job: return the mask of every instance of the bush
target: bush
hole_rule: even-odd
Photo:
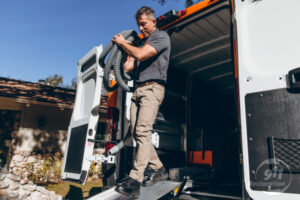
[[[25,168],[26,168],[27,174],[27,178],[37,184],[54,183],[56,183],[60,181],[62,165],[62,160],[60,159],[56,156],[51,155],[47,155],[43,160],[41,160],[39,165],[36,164],[38,163],[28,163]]]
[[[27,179],[32,181],[36,184],[47,184],[56,183],[60,182],[61,178],[61,174],[63,159],[60,157],[52,154],[48,154],[50,155],[46,155],[42,160],[41,158],[38,162],[32,163],[26,163],[25,167],[26,171],[23,175],[27,177]],[[97,181],[101,179],[102,170],[101,165],[96,162],[92,162],[91,167],[89,172],[89,176],[93,181]]]
[[[96,162],[92,162],[91,165],[89,173],[89,177],[92,178],[93,181],[99,181],[97,180],[101,179],[102,173],[102,167],[101,167],[102,165],[101,164]]]

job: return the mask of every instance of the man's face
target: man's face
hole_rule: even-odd
[[[139,19],[138,17],[137,24],[138,26],[140,31],[144,37],[149,37],[156,28],[156,19],[151,19],[153,18],[146,16],[148,15],[143,14]]]

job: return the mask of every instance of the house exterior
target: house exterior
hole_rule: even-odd
[[[0,77],[0,163],[0,167],[9,166],[11,161],[14,160],[21,162],[33,155],[42,155],[50,153],[58,153],[62,155],[64,150],[67,134],[68,127],[71,117],[76,91],[72,89],[58,87],[54,87],[39,83],[35,83],[12,79],[8,78]],[[105,123],[107,102],[107,95],[102,95],[101,100],[101,104],[99,108],[100,117],[99,122]]]

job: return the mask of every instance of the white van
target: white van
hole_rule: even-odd
[[[169,33],[172,47],[165,98],[154,126],[154,131],[159,137],[158,154],[169,172],[171,180],[180,182],[189,178],[178,199],[220,199],[293,200],[300,199],[300,124],[300,116],[297,109],[300,108],[300,25],[300,0],[205,0],[179,12],[171,11],[158,18],[158,27]],[[115,129],[107,132],[115,135],[115,140],[121,140],[128,130],[130,95],[119,88],[115,95],[116,104],[108,109],[118,111],[110,121]],[[117,156],[116,164],[103,164],[104,175],[104,184],[108,187],[114,185],[116,180],[125,176],[131,168],[134,151],[133,147],[125,147]]]

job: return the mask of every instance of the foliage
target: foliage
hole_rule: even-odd
[[[74,77],[71,81],[71,87],[76,90],[77,88],[77,77]]]
[[[186,8],[191,6],[198,2],[202,1],[204,0],[195,0],[197,1],[191,0],[185,0],[185,6]],[[162,6],[169,0],[154,0],[156,1],[162,5]]]
[[[102,169],[101,164],[99,164],[96,162],[92,162],[91,165],[89,172],[89,177],[93,178],[91,179],[95,181],[100,179],[102,174]]]
[[[53,157],[53,154],[48,154],[50,155],[46,155],[44,159],[39,160],[38,162],[32,163],[26,163],[26,177],[30,180],[37,184],[43,184],[56,183],[60,182],[61,178],[62,163],[62,159],[56,153]],[[91,167],[89,171],[89,177],[94,181],[99,181],[101,178],[102,170],[101,165],[95,162],[91,162]]]
[[[45,80],[45,84],[47,85],[51,85],[52,86],[57,87],[61,85],[62,85],[63,81],[63,77],[61,75],[55,74],[55,75],[47,77]]]
[[[62,160],[60,159],[56,156],[51,155],[47,155],[44,160],[41,160],[40,165],[36,167],[36,163],[29,163],[25,166],[27,173],[27,178],[37,184],[52,183],[56,183],[60,180],[61,174],[62,164]]]
[[[193,5],[194,4],[195,4],[194,0],[185,0],[185,7],[189,7]],[[155,0],[162,5],[163,5],[169,0]],[[197,0],[197,2],[204,1],[202,0]]]

